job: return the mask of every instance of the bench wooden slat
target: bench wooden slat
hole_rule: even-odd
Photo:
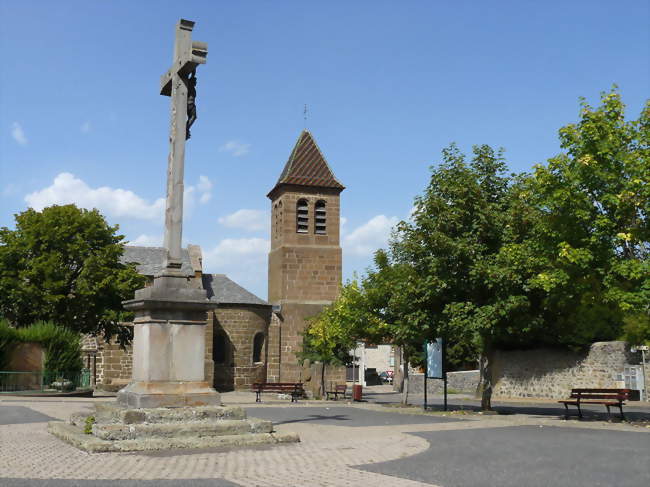
[[[265,392],[286,393],[291,394],[291,402],[297,402],[298,398],[304,397],[305,392],[302,383],[255,383],[251,385],[251,390],[256,393],[256,402],[261,402],[261,393]]]
[[[610,407],[614,406],[619,408],[622,420],[624,418],[623,409],[624,401],[630,399],[631,389],[585,388],[576,388],[571,390],[570,399],[557,401],[565,405],[566,412],[565,417],[568,417],[568,405],[573,405],[577,407],[579,417],[582,417],[581,404],[602,404],[607,408],[608,416],[610,415]]]
[[[337,400],[339,394],[342,394],[345,399],[346,389],[347,391],[347,385],[343,384],[338,384],[340,385],[335,385],[335,386],[334,390],[332,390],[326,391],[326,399],[329,399],[330,395],[334,395],[334,400]]]

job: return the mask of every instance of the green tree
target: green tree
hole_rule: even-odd
[[[122,309],[121,301],[132,298],[135,290],[144,285],[144,277],[138,274],[133,265],[120,264],[119,259],[123,252],[122,235],[116,234],[118,226],[109,226],[98,210],[88,211],[72,205],[58,206],[54,205],[39,212],[29,209],[15,216],[16,224],[14,231],[4,227],[0,229],[0,313],[16,327],[24,327],[41,320],[53,322],[79,333],[103,334],[106,338],[116,333],[122,342],[129,341],[128,329],[117,326],[119,322],[128,320],[131,316]]]
[[[443,151],[443,163],[433,169],[430,182],[423,195],[416,198],[414,211],[411,220],[399,223],[398,233],[392,243],[391,250],[395,262],[410,266],[414,270],[408,292],[411,309],[407,316],[410,326],[420,330],[421,334],[411,345],[420,347],[425,339],[430,340],[439,336],[482,352],[483,408],[490,409],[492,355],[499,344],[513,339],[520,332],[519,325],[531,322],[529,304],[517,283],[509,280],[497,263],[499,254],[504,244],[508,219],[512,178],[508,177],[502,151],[496,151],[486,145],[474,147],[472,160],[467,162],[464,155],[453,145]]]
[[[526,284],[533,290],[543,291],[541,306],[545,321],[561,343],[578,346],[600,339],[610,339],[619,335],[622,322],[631,316],[650,313],[650,263],[648,259],[650,236],[648,217],[650,210],[650,104],[646,103],[639,120],[626,121],[624,104],[616,91],[601,94],[601,105],[595,109],[582,100],[579,122],[564,127],[559,131],[562,153],[548,161],[546,166],[536,166],[534,173],[523,186],[520,195],[537,214],[520,243],[538,256],[538,264]]]

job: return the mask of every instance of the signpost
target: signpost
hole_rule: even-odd
[[[425,355],[424,394],[424,409],[427,410],[427,379],[442,379],[444,384],[444,410],[447,411],[447,385],[446,360],[446,342],[441,338],[437,338],[431,342],[425,342],[424,347]]]

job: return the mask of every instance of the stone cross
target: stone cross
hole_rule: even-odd
[[[170,148],[168,164],[164,246],[167,251],[167,259],[165,265],[167,271],[178,272],[181,266],[181,250],[183,209],[185,144],[188,131],[188,92],[194,76],[190,80],[190,74],[195,73],[197,65],[206,63],[207,53],[207,43],[191,41],[191,33],[195,23],[181,18],[176,27],[174,54],[172,66],[161,78],[161,95],[171,96],[171,106]]]

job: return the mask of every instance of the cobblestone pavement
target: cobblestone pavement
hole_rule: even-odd
[[[430,444],[427,438],[408,433],[415,432],[422,433],[509,427],[515,425],[539,425],[632,431],[642,434],[650,433],[648,429],[621,424],[569,421],[525,415],[464,417],[460,420],[428,422],[397,420],[388,425],[365,421],[366,426],[353,426],[359,421],[332,422],[314,421],[278,422],[275,429],[281,432],[298,432],[302,443],[225,451],[191,451],[88,454],[64,443],[46,432],[46,422],[34,421],[46,417],[66,420],[72,412],[90,409],[94,400],[84,399],[57,400],[49,398],[29,400],[0,400],[0,486],[24,486],[30,483],[19,483],[21,479],[130,479],[134,480],[163,479],[220,479],[242,486],[390,486],[401,487],[430,486],[435,484],[364,470],[356,467],[406,458],[428,451]],[[305,417],[306,408],[315,408],[334,407],[333,403],[316,402],[290,406],[287,402],[270,401],[255,406],[250,394],[242,401],[251,416],[265,408],[277,409],[280,403],[286,408],[294,408],[296,415]],[[379,411],[388,418],[407,411],[385,412],[386,408],[370,405],[346,405],[339,401],[335,407],[356,409]],[[17,423],[16,407],[24,408],[26,422]],[[112,485],[124,487],[121,483],[75,483],[69,485]],[[224,402],[232,404],[238,400],[236,395],[224,396]],[[202,482],[190,483],[178,485],[209,485]],[[11,424],[2,424],[11,414]],[[215,481],[214,486],[229,485]],[[51,484],[33,483],[37,487]],[[58,486],[66,483],[51,483]]]

